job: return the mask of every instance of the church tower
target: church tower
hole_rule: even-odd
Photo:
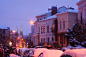
[[[18,36],[18,30],[16,26],[16,31],[15,36]]]
[[[21,26],[20,35],[23,39],[23,33],[22,28]]]

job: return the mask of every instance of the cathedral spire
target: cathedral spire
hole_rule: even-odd
[[[18,36],[18,30],[16,26],[16,31],[15,35]]]
[[[20,37],[21,35],[23,39],[23,33],[22,28],[21,26],[20,35]]]

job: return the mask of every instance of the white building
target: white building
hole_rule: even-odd
[[[64,6],[57,9],[57,7],[53,7],[55,6],[52,7],[48,9],[49,11],[47,13],[36,16],[37,19],[35,23],[34,22],[34,27],[33,40],[33,44],[34,46],[39,44],[42,43],[44,44],[46,41],[47,44],[51,44],[52,41],[58,41],[56,40],[55,39],[54,33],[52,33],[52,28],[54,30],[55,29],[55,25],[54,20],[57,18],[55,14],[58,13],[59,13],[63,12],[67,10],[66,6],[65,8]]]
[[[79,10],[78,15],[78,19],[80,23],[85,23],[86,25],[86,0],[82,0],[77,3],[78,7],[78,12]]]

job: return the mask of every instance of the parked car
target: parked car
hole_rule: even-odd
[[[86,49],[71,49],[73,50],[68,50],[63,53],[60,57],[85,57],[86,55]]]
[[[14,54],[10,54],[10,57],[21,57],[19,56]]]
[[[38,48],[36,49],[35,49],[30,52],[30,56],[34,57],[38,57],[40,53],[44,51],[45,50],[47,50],[47,48]]]
[[[52,49],[48,49],[50,50],[46,50],[41,53],[40,53],[38,57],[60,57],[63,52],[64,51]]]

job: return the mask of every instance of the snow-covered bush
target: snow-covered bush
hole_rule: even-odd
[[[69,44],[74,47],[78,46],[79,45],[84,46],[82,47],[86,47],[86,25],[84,23],[83,25],[78,23],[77,23],[73,25],[72,29],[68,28],[68,32],[65,34],[67,37],[68,40],[69,38]]]

